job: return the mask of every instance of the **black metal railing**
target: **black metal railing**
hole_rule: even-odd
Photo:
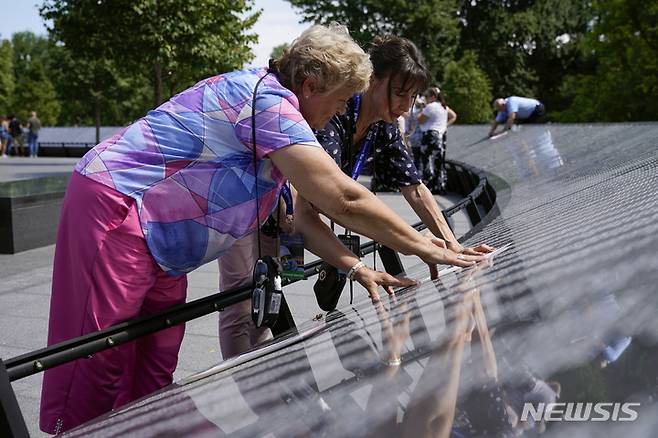
[[[38,142],[40,156],[81,157],[96,145],[96,143],[86,142]]]
[[[217,293],[200,299],[173,307],[161,313],[135,319],[92,333],[12,358],[6,361],[0,360],[0,436],[23,437],[29,436],[11,385],[11,382],[77,359],[85,358],[102,351],[173,326],[222,310],[227,307],[251,297],[251,285],[231,290]],[[448,218],[458,212],[465,209],[473,225],[477,225],[492,208],[495,202],[495,191],[488,183],[485,173],[459,162],[447,161],[446,166],[450,183],[448,189],[465,197],[460,202],[443,211],[444,216]],[[376,242],[372,241],[362,245],[360,249],[361,257],[377,250],[387,272],[393,275],[401,273],[403,269],[398,253]],[[272,331],[275,336],[296,327],[284,298],[279,320]],[[323,260],[318,260],[304,265],[305,277],[315,276]],[[412,225],[417,231],[426,228],[423,222]]]

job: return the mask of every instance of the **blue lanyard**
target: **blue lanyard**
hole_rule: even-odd
[[[357,156],[356,161],[352,169],[351,175],[352,179],[357,180],[360,174],[372,143],[377,130],[372,127],[370,127],[362,146]],[[354,127],[354,131],[356,131],[356,124],[360,113],[361,95],[358,94],[354,96],[354,115],[353,119]]]
[[[288,186],[284,183],[281,190],[281,195],[284,199],[284,201],[286,205],[286,214],[289,215],[293,215],[294,211],[293,206],[293,201],[292,197],[291,192]]]
[[[361,148],[358,154],[353,168],[351,174],[352,179],[357,180],[362,169],[377,130],[371,127],[368,132]],[[284,184],[281,190],[281,196],[283,196],[286,207],[286,215],[292,215],[294,211],[292,196],[289,187]],[[356,128],[356,122],[358,119],[360,111],[361,95],[355,95],[354,100],[355,104],[354,109],[354,125]]]

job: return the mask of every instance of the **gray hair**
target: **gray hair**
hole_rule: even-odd
[[[320,87],[318,91],[322,92],[344,87],[351,89],[353,93],[362,92],[367,88],[372,72],[372,65],[368,56],[350,36],[346,27],[338,24],[332,24],[328,26],[315,25],[306,30],[285,49],[281,57],[274,61],[274,66],[278,69],[282,84],[295,92],[307,78],[316,78]]]

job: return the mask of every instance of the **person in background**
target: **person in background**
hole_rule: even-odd
[[[183,91],[89,151],[76,165],[63,201],[55,251],[48,335],[49,346],[135,318],[163,311],[186,301],[187,273],[221,256],[227,257],[233,244],[248,238],[245,253],[250,254],[260,226],[276,207],[283,186],[287,179],[299,195],[339,223],[405,254],[416,255],[428,264],[447,263],[468,267],[483,258],[453,253],[418,233],[360,184],[345,176],[319,145],[311,128],[321,129],[334,114],[343,112],[347,99],[367,86],[372,68],[367,56],[350,37],[345,26],[314,26],[304,31],[272,69],[254,68],[212,76]],[[46,433],[60,433],[172,383],[185,326],[181,324],[136,340],[45,371],[43,379],[39,427]],[[307,248],[353,276],[376,301],[379,285],[392,295],[392,286],[407,286],[415,283],[370,269],[343,246],[316,214],[306,220],[302,209],[300,224]],[[251,275],[254,264],[244,267]]]
[[[7,158],[7,148],[10,137],[8,126],[8,121],[6,115],[1,115],[0,118],[0,158]]]
[[[24,147],[23,132],[21,124],[18,118],[12,113],[9,117],[9,123],[8,127],[9,131],[11,144],[10,146],[15,156],[25,156]]]
[[[444,95],[438,87],[431,87],[424,92],[426,104],[418,118],[418,126],[422,133],[421,139],[423,159],[426,171],[426,181],[431,190],[442,194],[446,194],[447,176],[445,168],[445,161],[447,128],[455,122],[457,118],[456,113],[446,105]]]
[[[538,100],[532,98],[511,96],[504,99],[500,98],[495,99],[494,103],[494,107],[496,114],[489,132],[489,137],[495,136],[498,125],[503,124],[503,132],[511,129],[515,123],[541,123],[544,121],[545,109],[544,105]]]
[[[422,132],[418,127],[418,116],[421,114],[425,104],[424,96],[420,95],[415,98],[414,103],[408,112],[408,116],[406,118],[406,128],[405,130],[406,142],[410,145],[412,152],[414,164],[420,175],[422,175],[424,170],[421,155]]]
[[[28,141],[29,157],[37,157],[38,153],[38,142],[37,142],[40,129],[41,129],[41,122],[37,116],[36,112],[32,110],[31,116],[28,120]]]

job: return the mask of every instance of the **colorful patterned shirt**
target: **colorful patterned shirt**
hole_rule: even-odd
[[[254,174],[252,138],[252,98],[255,84],[267,71],[261,68],[238,71],[209,78],[182,92],[88,152],[76,166],[76,172],[108,186],[136,200],[142,228],[148,247],[157,263],[172,276],[188,272],[218,257],[238,239],[256,230],[256,180],[261,224],[275,207],[284,177],[267,156],[272,152],[292,144],[299,144],[320,147],[312,131],[300,113],[298,100],[292,92],[281,85],[274,74],[270,74],[259,84],[255,115],[257,178]]]

